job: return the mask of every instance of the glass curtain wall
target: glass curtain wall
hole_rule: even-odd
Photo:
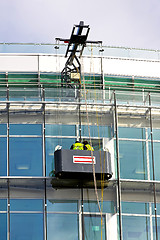
[[[109,239],[133,239],[144,239],[157,240],[160,235],[160,200],[159,193],[160,189],[159,164],[160,127],[159,123],[160,109],[152,104],[152,95],[148,97],[145,104],[124,106],[116,93],[109,103],[104,103],[103,107],[99,106],[100,112],[94,107],[94,102],[89,109],[89,127],[83,103],[81,107],[81,134],[79,120],[79,111],[76,104],[64,102],[62,104],[58,102],[52,103],[41,101],[42,97],[35,104],[23,102],[15,103],[11,100],[9,106],[6,102],[5,108],[1,103],[0,144],[0,185],[2,190],[0,194],[0,234],[4,240],[35,239],[42,239],[47,240],[64,238],[82,240],[84,231],[85,239]],[[52,188],[51,180],[54,175],[54,152],[57,145],[67,150],[81,135],[82,140],[91,138],[95,150],[107,149],[111,152],[113,176],[104,191],[98,189],[99,202],[103,214],[101,218],[94,189],[84,189],[83,210],[82,212],[82,197],[80,189],[60,189]],[[84,222],[84,228],[81,227]]]

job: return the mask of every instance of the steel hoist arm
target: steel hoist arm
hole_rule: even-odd
[[[65,56],[66,57],[68,57],[65,66],[61,73],[61,82],[62,88],[65,84],[67,88],[68,87],[73,87],[75,86],[73,85],[78,83],[78,85],[80,84],[81,72],[81,65],[79,59],[82,55],[84,48],[85,47],[87,43],[96,44],[102,44],[102,41],[87,41],[87,39],[90,29],[89,25],[84,25],[84,21],[80,21],[79,25],[74,25],[74,27],[73,27],[70,39],[68,39],[56,38],[56,41],[62,41],[66,43],[68,43],[68,45]],[[68,54],[70,54],[69,57],[68,56]],[[72,84],[73,81],[74,84]]]

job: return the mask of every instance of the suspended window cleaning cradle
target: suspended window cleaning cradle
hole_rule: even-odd
[[[112,177],[111,162],[111,154],[107,151],[93,151],[93,159],[91,153],[92,152],[85,150],[70,150],[62,149],[60,150],[55,151],[54,155],[55,167],[55,176],[60,178],[75,179],[93,179],[93,168],[92,164],[94,164],[95,171],[96,177],[99,181],[101,178],[103,173],[104,179],[108,180]]]

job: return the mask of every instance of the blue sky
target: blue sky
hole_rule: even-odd
[[[154,49],[160,49],[160,0],[99,0],[97,1],[87,0],[12,0],[0,0],[0,42],[51,43],[55,43],[55,37],[59,37],[66,38],[70,37],[71,31],[74,24],[78,24],[82,20],[87,24],[89,24],[91,28],[88,39],[91,40],[102,40],[105,45],[110,46],[117,46],[143,48]]]

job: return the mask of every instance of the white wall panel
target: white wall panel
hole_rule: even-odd
[[[83,57],[82,61],[81,59],[82,67],[82,74],[83,72],[86,73],[97,74],[101,74],[101,58],[95,58]]]
[[[37,72],[38,70],[38,56],[25,56],[17,55],[19,56],[11,55],[6,55],[8,56],[1,55],[0,58],[0,71],[3,72]]]
[[[39,71],[42,72],[61,72],[63,69],[67,60],[68,59],[61,56],[56,56],[48,55],[50,56],[45,55],[47,56],[40,56],[39,59]]]
[[[105,74],[122,75],[138,76],[153,77],[160,77],[160,62],[152,61],[131,60],[127,59],[109,59],[105,58],[103,62],[103,69]]]
[[[42,55],[38,56],[38,55],[33,56],[29,55],[14,55],[0,55],[0,72],[38,72],[38,70],[41,72],[61,72],[63,69],[67,60],[68,59],[62,56],[48,55]],[[140,76],[149,77],[160,77],[160,61],[152,61],[125,59],[107,58],[103,58],[103,70],[105,74],[118,75]],[[82,67],[82,73],[101,74],[101,58],[96,57],[96,58],[83,57],[81,61]]]

